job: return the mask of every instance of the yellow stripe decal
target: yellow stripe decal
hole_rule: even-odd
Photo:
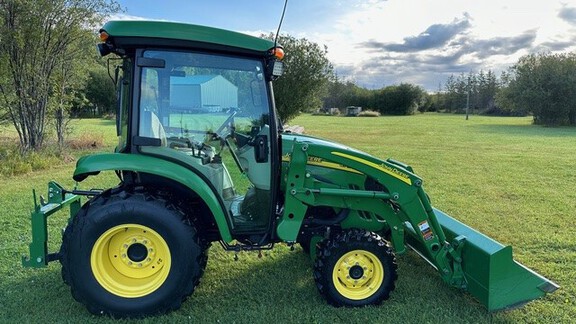
[[[308,165],[312,165],[322,167],[340,170],[353,173],[362,174],[362,172],[356,170],[342,165],[337,163],[329,162],[320,159],[315,157],[309,157],[307,163]],[[282,162],[290,162],[290,156],[286,154],[282,158]]]
[[[349,159],[358,162],[376,169],[385,173],[406,183],[410,186],[412,183],[410,177],[406,174],[384,164],[380,165],[358,157],[339,152],[330,152],[334,155]]]
[[[336,163],[328,162],[322,161],[324,162],[314,162],[308,161],[308,163],[306,164],[313,165],[334,169],[336,169],[344,171],[351,172],[359,174],[363,174],[362,173],[356,170]]]

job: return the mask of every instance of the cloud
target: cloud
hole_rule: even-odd
[[[515,2],[504,0],[506,7],[499,10],[490,10],[484,5],[461,6],[461,2],[455,0],[450,9],[436,13],[431,6],[423,11],[434,14],[418,16],[408,9],[411,5],[406,2],[399,8],[393,7],[394,2],[390,1],[379,12],[377,20],[364,11],[365,18],[361,27],[371,26],[375,28],[364,28],[363,39],[358,36],[352,46],[341,46],[339,51],[350,54],[334,65],[340,76],[355,80],[361,85],[373,88],[403,82],[413,82],[433,91],[450,75],[491,69],[494,73],[499,73],[517,61],[521,56],[542,51],[566,51],[576,49],[576,6],[572,4],[566,5],[535,2],[525,3],[519,0]],[[398,16],[391,14],[400,12],[407,14]],[[348,18],[347,22],[356,21]]]
[[[408,82],[418,84],[429,90],[438,89],[438,82],[444,82],[446,77],[452,74],[458,74],[490,68],[503,69],[503,67],[488,65],[493,56],[500,56],[509,57],[523,50],[532,51],[537,34],[537,30],[533,29],[508,37],[497,37],[481,39],[464,32],[467,28],[461,21],[451,25],[460,27],[450,28],[451,32],[437,33],[447,35],[438,47],[424,46],[418,50],[401,52],[385,50],[386,46],[378,47],[377,42],[365,42],[357,45],[362,48],[379,49],[378,54],[370,59],[359,62],[354,66],[347,66],[341,69],[337,65],[336,69],[340,75],[351,76],[358,84],[369,87],[377,87],[404,82]],[[429,27],[426,31],[437,30]]]
[[[453,38],[469,29],[471,25],[469,21],[469,17],[466,15],[464,20],[455,20],[449,24],[434,24],[430,26],[423,32],[416,36],[405,37],[403,43],[383,43],[372,40],[360,44],[360,46],[370,49],[382,49],[393,52],[414,52],[441,47],[447,44]]]
[[[421,85],[426,89],[430,91],[434,91],[438,89],[439,83],[443,83],[447,77],[453,74],[467,73],[471,71],[478,71],[483,68],[484,62],[476,60],[466,60],[460,59],[466,54],[462,49],[450,52],[443,53],[441,52],[431,51],[419,53],[385,53],[354,65],[336,66],[336,71],[339,76],[346,80],[351,80],[360,86],[374,89],[404,82]]]
[[[566,35],[559,35],[561,36],[544,42],[538,45],[534,48],[533,52],[545,52],[550,51],[554,52],[565,51],[569,51],[573,49],[576,44],[576,35],[571,35],[573,36],[567,38],[562,36]]]
[[[576,25],[576,7],[569,7],[563,6],[560,10],[558,14],[558,17],[567,22],[571,24]]]
[[[468,44],[465,45],[466,50],[473,54],[478,58],[483,59],[495,55],[511,55],[523,49],[530,49],[536,38],[537,34],[537,30],[529,30],[519,35],[510,37],[498,37],[482,40],[470,40]]]

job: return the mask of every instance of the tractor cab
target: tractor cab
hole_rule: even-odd
[[[270,146],[274,145],[269,118],[272,105],[269,100],[267,84],[265,80],[263,61],[254,59],[201,53],[166,50],[141,50],[141,57],[147,59],[149,66],[141,66],[135,89],[137,100],[132,109],[138,126],[133,129],[133,150],[139,153],[173,161],[194,170],[207,180],[224,204],[229,215],[231,229],[236,233],[268,230],[272,197]]]
[[[201,177],[212,192],[216,193],[218,201],[227,214],[227,225],[233,235],[263,239],[270,230],[270,222],[275,214],[275,182],[278,177],[272,170],[279,170],[279,159],[271,158],[279,154],[276,120],[270,82],[283,72],[278,57],[283,55],[282,49],[272,42],[226,31],[228,37],[238,37],[243,48],[227,45],[197,42],[202,32],[223,33],[224,31],[198,26],[162,23],[166,35],[174,35],[166,28],[181,27],[180,33],[188,33],[195,41],[159,39],[160,35],[146,39],[135,36],[127,26],[131,27],[139,22],[110,22],[101,32],[106,41],[100,45],[100,53],[114,52],[123,58],[118,117],[119,152],[145,155],[179,164]],[[138,176],[146,182],[154,182],[159,179],[145,173]],[[241,43],[243,36],[248,41]]]

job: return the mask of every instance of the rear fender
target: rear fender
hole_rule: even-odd
[[[78,160],[73,177],[75,181],[81,181],[91,175],[97,174],[101,171],[117,170],[122,171],[130,171],[147,173],[170,179],[182,184],[197,194],[206,204],[214,216],[215,221],[223,241],[228,242],[232,242],[232,237],[228,227],[224,210],[217,196],[203,178],[192,171],[180,165],[165,160],[143,155],[136,155],[116,153],[111,153],[107,154],[100,154],[85,156]]]

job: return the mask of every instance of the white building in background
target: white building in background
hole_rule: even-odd
[[[203,110],[207,112],[219,112],[227,108],[234,107],[238,107],[238,89],[236,86],[221,75],[197,75],[193,76],[180,77],[174,76],[170,78],[170,106],[174,108],[194,110]]]

